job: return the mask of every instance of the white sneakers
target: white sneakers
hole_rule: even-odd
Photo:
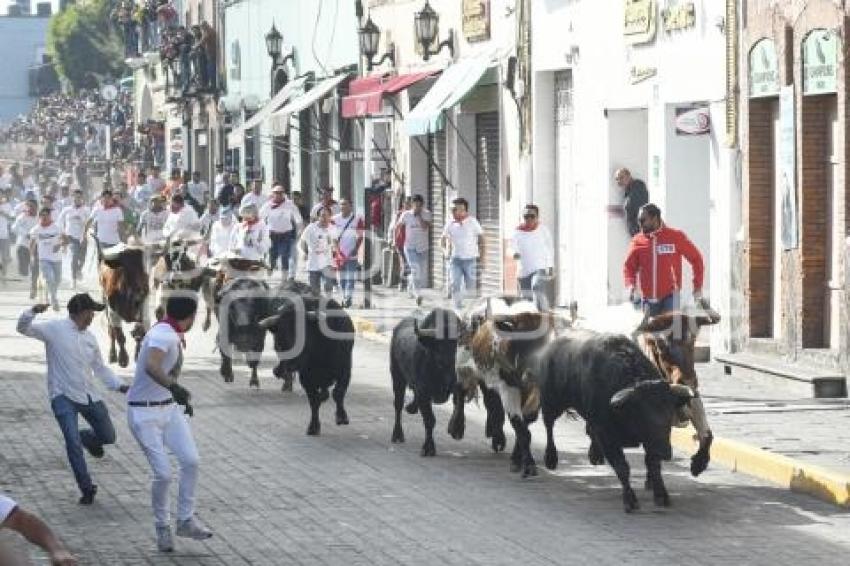
[[[213,534],[210,530],[204,527],[196,518],[192,517],[186,520],[177,520],[177,526],[175,532],[176,536],[186,538],[197,540],[203,540],[211,538]],[[174,546],[171,527],[167,525],[165,526],[156,526],[156,531],[157,547],[160,552],[173,552]]]

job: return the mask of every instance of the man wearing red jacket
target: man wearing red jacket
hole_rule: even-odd
[[[682,256],[689,262],[693,270],[693,293],[695,302],[701,300],[704,272],[704,265],[702,255],[684,232],[668,227],[662,222],[660,209],[656,205],[650,203],[641,207],[638,218],[641,231],[633,237],[627,253],[623,269],[625,284],[629,291],[630,302],[640,303],[650,316],[656,316],[679,308],[679,294],[682,287]],[[639,297],[636,288],[638,282],[640,290]]]

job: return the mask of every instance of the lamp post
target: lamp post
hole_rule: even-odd
[[[265,41],[268,55],[272,59],[271,78],[271,96],[274,96],[279,90],[285,86],[288,81],[288,77],[285,68],[287,61],[295,62],[295,56],[294,49],[287,55],[281,59],[282,51],[283,37],[273,22],[272,27],[265,36]],[[279,75],[281,78],[280,82],[277,80]]]
[[[424,7],[414,15],[414,26],[417,41],[422,48],[423,54],[423,58],[426,62],[433,55],[438,53],[445,47],[447,47],[452,57],[454,56],[454,30],[449,28],[448,38],[437,45],[435,49],[431,50],[431,45],[436,42],[439,29],[439,16],[426,0]]]
[[[367,70],[370,71],[376,66],[381,65],[384,61],[388,60],[395,64],[394,47],[393,43],[388,43],[387,52],[376,62],[372,61],[378,52],[381,32],[380,28],[369,17],[363,26],[358,32],[359,36],[360,52],[362,56],[366,58],[367,64]]]

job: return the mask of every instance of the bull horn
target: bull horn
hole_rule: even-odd
[[[611,408],[622,408],[629,400],[635,392],[635,387],[632,386],[622,389],[617,392],[611,397],[610,404]]]
[[[269,330],[273,327],[276,326],[280,318],[280,314],[274,315],[263,319],[259,321],[258,325],[265,330]]]
[[[654,317],[646,316],[637,329],[638,332],[658,332],[667,330],[673,325],[676,316],[681,316],[681,313],[675,312],[669,312]]]
[[[721,319],[720,313],[710,307],[707,301],[702,300],[700,306],[704,309],[704,314],[697,317],[696,320],[698,326],[713,325],[719,323]]]
[[[670,390],[675,396],[690,399],[695,397],[694,391],[691,387],[681,384],[670,384]]]

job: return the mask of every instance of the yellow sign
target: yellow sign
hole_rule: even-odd
[[[657,68],[653,67],[643,67],[633,66],[630,71],[630,84],[636,84],[642,82],[657,75]]]
[[[695,4],[692,2],[682,4],[665,9],[661,12],[664,30],[667,32],[682,30],[695,27],[696,19]]]
[[[474,42],[486,40],[490,39],[490,0],[463,0],[463,33],[468,42]]]
[[[624,35],[628,43],[633,44],[649,43],[655,39],[656,31],[657,9],[655,0],[625,0],[624,15]]]

